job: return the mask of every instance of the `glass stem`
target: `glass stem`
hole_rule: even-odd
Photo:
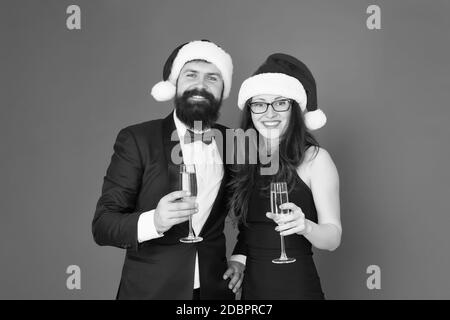
[[[190,238],[194,238],[194,235],[192,225],[192,216],[189,216],[189,233],[188,237]]]
[[[281,247],[281,257],[279,258],[283,259],[287,259],[286,253],[285,250],[285,245],[284,236],[282,235],[280,235]]]

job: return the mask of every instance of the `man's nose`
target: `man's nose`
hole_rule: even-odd
[[[196,81],[195,87],[199,89],[206,89],[207,87],[206,83],[206,79],[203,77],[199,77],[197,83]]]

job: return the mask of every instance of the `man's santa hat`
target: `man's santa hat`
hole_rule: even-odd
[[[215,65],[221,73],[224,82],[223,99],[226,99],[229,95],[231,87],[233,67],[231,56],[221,48],[215,44],[207,40],[198,40],[182,44],[174,50],[165,63],[163,71],[163,80],[154,85],[151,91],[152,96],[158,101],[168,101],[175,97],[176,91],[176,83],[181,70],[186,63],[195,60],[201,60],[209,62]]]

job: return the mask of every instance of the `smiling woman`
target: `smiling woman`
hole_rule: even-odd
[[[245,130],[253,128],[258,131],[265,145],[273,152],[277,152],[279,161],[278,171],[268,176],[257,170],[265,165],[260,160],[255,164],[236,165],[233,169],[233,177],[230,183],[230,213],[239,226],[239,236],[230,263],[230,270],[239,270],[243,277],[231,281],[230,285],[236,292],[242,284],[242,299],[324,299],[320,281],[312,257],[312,245],[319,249],[334,250],[339,246],[341,235],[338,174],[335,166],[327,151],[321,148],[309,130],[321,128],[326,122],[325,114],[317,107],[315,80],[308,68],[295,58],[284,54],[274,54],[269,57],[253,76],[244,81],[240,89],[238,103],[243,112],[241,127]],[[291,214],[282,215],[273,213],[280,210],[271,207],[269,187],[271,182],[286,182],[290,201],[280,206],[281,211],[288,210]],[[280,235],[288,237],[281,238],[282,258],[273,260],[280,251]],[[284,246],[293,259],[286,258]],[[304,117],[302,111],[306,112]]]
[[[278,139],[286,132],[288,121],[290,117],[291,111],[290,109],[292,101],[281,96],[262,94],[264,95],[257,95],[249,100],[248,105],[251,111],[251,116],[254,126],[265,139],[271,143],[271,150],[277,150]]]

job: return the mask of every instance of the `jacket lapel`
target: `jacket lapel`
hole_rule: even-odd
[[[178,136],[173,118],[173,111],[170,115],[163,120],[162,133],[164,150],[165,156],[167,163],[167,168],[168,180],[169,192],[180,190],[179,185],[179,177],[178,179],[179,170],[178,165],[182,163],[182,154]]]
[[[167,167],[168,193],[175,191],[181,190],[180,186],[179,171],[179,164],[183,163],[182,153],[176,128],[175,123],[173,119],[173,111],[163,120],[162,127],[162,134],[164,153],[166,161]],[[188,223],[187,221],[176,225],[171,228],[181,235],[186,236],[188,233]]]

